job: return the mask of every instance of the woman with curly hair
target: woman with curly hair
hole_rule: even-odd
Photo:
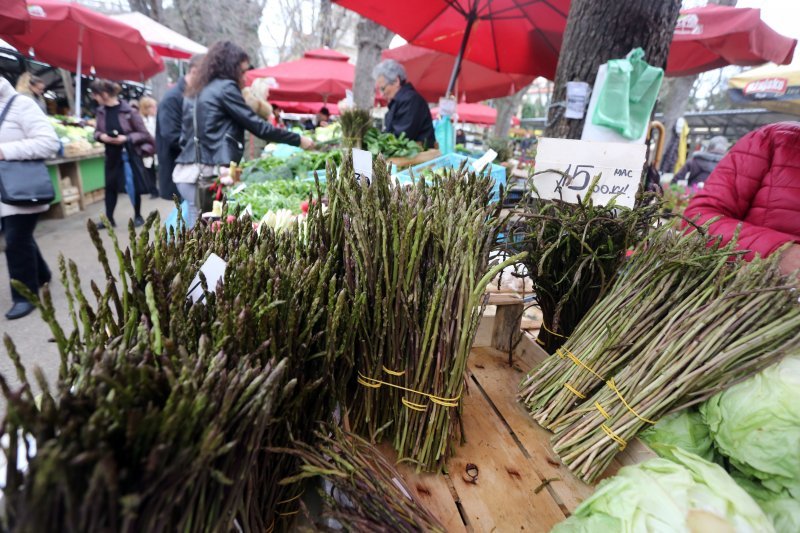
[[[245,101],[242,92],[245,85],[245,73],[250,67],[248,55],[240,46],[228,41],[214,43],[209,50],[192,82],[187,88],[184,102],[181,141],[183,147],[173,174],[173,179],[181,195],[188,202],[187,226],[192,227],[198,218],[198,181],[222,175],[231,162],[240,162],[244,152],[244,130],[264,140],[298,146],[309,150],[313,145],[312,139],[273,127],[270,123],[258,117]]]

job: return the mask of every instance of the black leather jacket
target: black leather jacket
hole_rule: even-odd
[[[232,79],[215,79],[202,89],[199,95],[194,99],[184,98],[182,119],[181,144],[183,148],[176,162],[184,164],[199,163],[209,165],[227,165],[231,162],[240,162],[244,152],[244,129],[249,130],[254,135],[265,140],[299,146],[301,136],[275,127],[258,117],[246,103],[239,87]],[[197,105],[197,124],[199,144],[199,160],[195,142],[194,105]]]

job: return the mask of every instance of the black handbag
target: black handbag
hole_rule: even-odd
[[[31,160],[15,161],[1,160],[0,165],[0,200],[4,203],[17,206],[29,206],[48,205],[55,197],[55,192],[51,178],[44,160]],[[0,129],[14,101],[19,95],[13,95],[0,116]]]

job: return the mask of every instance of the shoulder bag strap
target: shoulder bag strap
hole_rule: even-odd
[[[0,115],[0,126],[1,126],[10,110],[11,106],[14,101],[19,95],[15,94],[9,101],[6,105],[3,111]]]
[[[199,104],[200,95],[199,92],[195,98],[193,109],[193,126],[194,132],[195,152],[196,162],[199,166],[201,165],[200,150],[200,142],[198,128],[197,115],[197,111]]]

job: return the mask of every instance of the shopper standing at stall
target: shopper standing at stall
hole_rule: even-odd
[[[46,84],[42,79],[28,72],[24,72],[18,79],[16,89],[19,94],[26,96],[34,100],[42,111],[46,114],[47,110],[45,101],[43,95],[46,89]]]
[[[139,112],[147,130],[154,139],[156,137],[157,123],[157,102],[153,97],[145,96],[139,100]],[[146,170],[146,181],[147,189],[153,199],[158,198],[157,177],[156,173],[157,169],[157,160],[155,156],[148,156],[143,158],[144,166]]]
[[[716,219],[710,226],[709,234],[721,236],[726,243],[738,232],[738,248],[750,251],[745,257],[751,260],[755,254],[765,257],[782,249],[781,270],[786,274],[799,270],[800,262],[800,122],[782,122],[763,127],[741,138],[718,164],[705,183],[705,187],[693,197],[684,215],[701,223]]]
[[[6,79],[0,76],[0,138],[0,160],[38,160],[55,156],[59,148],[58,137],[42,111],[33,100],[20,96]],[[48,210],[49,205],[28,207],[0,203],[0,215],[6,242],[6,256],[10,279],[21,281],[35,294],[39,287],[50,281],[51,273],[33,237],[39,214]],[[24,317],[34,310],[34,306],[12,288],[13,307],[5,314],[7,319],[12,320]]]
[[[434,129],[430,110],[424,99],[407,80],[407,75],[403,66],[395,60],[388,59],[382,62],[376,66],[373,72],[376,78],[377,88],[389,103],[388,110],[384,120],[384,131],[392,133],[398,137],[402,132],[410,139],[421,143],[424,149],[433,148],[435,143]]]
[[[221,169],[227,168],[231,162],[240,162],[244,152],[244,130],[250,131],[254,135],[265,140],[293,145],[308,149],[314,145],[310,138],[276,128],[261,118],[246,104],[242,92],[245,82],[245,72],[250,68],[248,55],[240,46],[228,41],[215,43],[210,49],[187,90],[184,101],[181,143],[183,147],[173,173],[173,178],[183,199],[188,202],[187,224],[191,228],[197,220],[200,203],[198,182],[212,181],[216,177],[221,177]]]
[[[111,225],[115,227],[114,212],[117,201],[118,193],[128,191],[134,208],[134,225],[141,226],[144,222],[141,213],[141,193],[146,190],[145,171],[142,157],[152,156],[155,152],[155,142],[147,130],[139,113],[126,102],[119,100],[120,86],[112,81],[97,79],[91,85],[93,97],[97,103],[95,139],[105,144],[105,203],[106,215]],[[105,224],[99,223],[97,228],[103,228]]]

